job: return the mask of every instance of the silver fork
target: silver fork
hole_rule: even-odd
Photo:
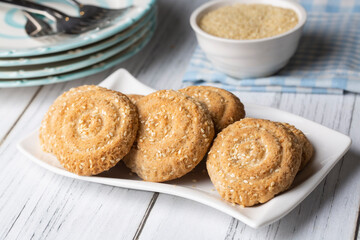
[[[79,10],[80,16],[86,18],[93,18],[97,20],[100,19],[105,18],[110,21],[111,20],[119,16],[132,7],[133,6],[124,7],[126,8],[115,9],[111,9],[97,6],[88,4],[83,4],[80,2],[76,0],[67,0],[74,3],[78,6]]]
[[[106,18],[101,19],[102,13],[98,15],[95,14],[88,17],[74,17],[66,14],[56,9],[32,2],[24,0],[0,0],[0,2],[18,6],[30,12],[43,15],[56,22],[56,26],[57,32],[61,32],[69,34],[79,34],[96,28],[105,26],[110,21]]]
[[[27,11],[23,10],[24,15],[27,19],[27,21],[25,25],[25,30],[28,36],[35,38],[37,38],[52,35],[56,33],[51,26],[51,25],[37,15]]]

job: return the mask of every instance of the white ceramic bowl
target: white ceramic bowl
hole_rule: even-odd
[[[190,18],[190,23],[195,33],[200,46],[213,64],[215,68],[235,78],[252,78],[269,76],[284,67],[295,52],[297,48],[307,16],[305,9],[297,3],[287,0],[223,0],[219,1],[211,1],[202,5],[193,12]],[[266,4],[291,9],[297,13],[299,21],[297,25],[289,31],[282,34],[267,38],[251,40],[239,40],[227,39],[214,36],[207,33],[200,28],[198,24],[199,20],[208,12],[226,5],[231,5],[236,3],[251,4]]]

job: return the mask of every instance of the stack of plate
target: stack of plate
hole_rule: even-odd
[[[141,50],[149,41],[155,31],[156,21],[156,11],[155,0],[81,0],[82,3],[111,8],[120,8],[132,5],[134,6],[107,27],[102,29],[97,29],[78,35],[59,35],[37,39],[28,37],[24,29],[26,19],[21,11],[8,5],[1,4],[0,9],[0,87],[34,86],[68,81],[87,76],[107,69],[129,58]],[[60,9],[64,12],[75,15],[77,10],[76,6],[64,0],[43,0],[38,2]]]

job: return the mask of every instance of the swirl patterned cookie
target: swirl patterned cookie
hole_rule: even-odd
[[[207,158],[207,169],[212,182],[222,197],[227,201],[245,206],[252,206],[259,203],[264,203],[271,199],[277,194],[286,190],[290,187],[299,168],[301,160],[301,147],[295,136],[282,125],[267,120],[259,119],[245,118],[225,128],[215,139]]]
[[[178,178],[191,171],[202,159],[205,156],[214,136],[214,130],[213,123],[210,116],[200,103],[185,94],[171,90],[161,90],[141,98],[136,105],[138,109],[140,124],[136,142],[130,152],[124,159],[125,164],[140,177],[147,181],[162,182]]]
[[[308,164],[312,157],[314,152],[314,149],[311,143],[302,131],[298,129],[294,126],[287,123],[280,123],[282,124],[292,132],[298,139],[302,147],[302,157],[301,164],[299,170],[300,171]]]
[[[61,164],[69,171],[81,175],[95,175],[107,170],[116,165],[129,151],[136,137],[136,133],[138,128],[138,116],[136,108],[126,96],[120,93],[103,88],[92,86],[84,86],[82,87],[73,89],[65,93],[58,98],[45,117],[42,123],[42,129],[40,132],[40,138],[43,142],[51,138],[52,151],[58,159]],[[46,136],[51,133],[54,137]]]
[[[83,85],[83,86],[72,88],[68,91],[65,92],[57,98],[54,102],[49,108],[47,112],[42,120],[39,132],[40,132],[39,137],[41,147],[44,152],[52,153],[54,144],[55,136],[55,132],[58,126],[56,118],[52,118],[52,115],[61,108],[64,101],[68,96],[82,92],[94,90],[102,90],[102,88],[98,86],[94,85]]]
[[[198,101],[205,105],[209,111],[214,122],[216,132],[220,132],[224,128],[233,123],[245,117],[245,113],[244,106],[241,102],[240,99],[230,92],[223,89],[218,88],[209,86],[191,86],[180,90],[178,90],[194,98]]]

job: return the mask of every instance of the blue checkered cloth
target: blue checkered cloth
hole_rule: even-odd
[[[308,19],[297,51],[290,61],[287,66],[280,71],[275,75],[269,77],[252,79],[236,79],[228,76],[216,70],[213,66],[207,59],[203,51],[197,46],[183,79],[183,86],[196,85],[209,85],[223,88],[229,91],[278,92],[307,93],[330,94],[341,94],[345,91],[360,93],[360,0],[347,1],[329,0],[324,4],[318,4],[321,0],[305,0],[300,2],[308,12]]]

